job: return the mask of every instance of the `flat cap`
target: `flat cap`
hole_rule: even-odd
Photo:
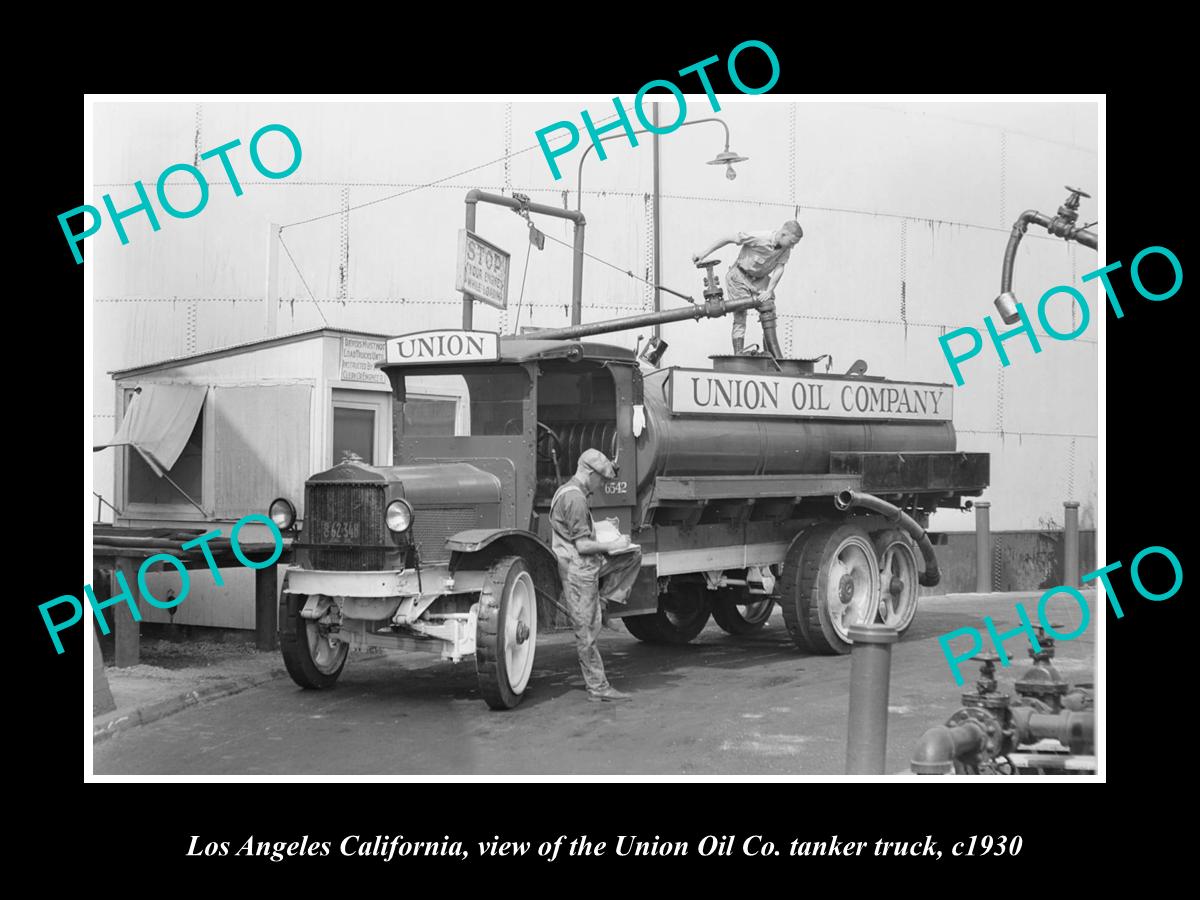
[[[617,468],[603,453],[595,449],[588,449],[580,456],[577,469],[594,471],[598,473],[606,480],[614,480],[617,476]]]

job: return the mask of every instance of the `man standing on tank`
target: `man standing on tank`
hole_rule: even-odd
[[[725,245],[735,244],[740,247],[738,258],[726,275],[726,299],[730,301],[760,298],[762,303],[758,310],[760,323],[774,323],[774,293],[789,259],[791,250],[803,236],[802,228],[795,220],[788,220],[776,231],[738,232],[734,235],[720,238],[704,251],[693,255],[693,262],[697,263]],[[735,355],[743,353],[747,318],[745,309],[733,313],[732,342]],[[768,349],[766,335],[764,330],[764,349]]]
[[[558,489],[551,502],[552,549],[557,557],[564,598],[572,620],[580,665],[590,701],[623,701],[632,698],[609,684],[596,643],[602,627],[602,604],[625,603],[640,570],[641,554],[637,549],[614,555],[609,553],[629,547],[630,541],[624,534],[611,541],[597,541],[588,499],[607,482],[617,478],[617,467],[600,451],[588,448],[579,458],[576,474]]]

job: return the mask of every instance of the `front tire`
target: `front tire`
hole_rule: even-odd
[[[536,646],[537,626],[537,603],[535,586],[528,566],[520,557],[510,556],[497,560],[490,568],[478,601],[476,641],[476,669],[481,694],[489,707],[498,710],[515,708],[521,701],[531,675]]]
[[[305,689],[321,690],[333,687],[339,678],[347,658],[349,646],[346,642],[337,642],[336,647],[331,645],[328,638],[328,627],[300,616],[300,611],[308,600],[306,595],[286,593],[286,625],[280,636],[280,646],[286,669],[295,683]]]

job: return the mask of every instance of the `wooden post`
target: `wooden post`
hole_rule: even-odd
[[[277,565],[273,565],[255,570],[256,636],[256,647],[260,650],[274,650],[278,648],[277,637],[278,615],[278,590]]]
[[[105,674],[102,655],[94,625],[89,624],[93,639],[93,715],[100,715],[115,710],[116,706]]]
[[[266,314],[265,318],[266,336],[271,337],[275,336],[277,332],[278,298],[278,271],[280,236],[281,227],[274,223],[269,223],[269,236],[265,296]]]
[[[128,602],[122,602],[105,610],[109,615],[115,642],[115,666],[123,668],[138,665],[140,657],[140,623],[134,620]],[[132,558],[124,556],[117,556],[114,561],[113,589],[109,596],[115,596],[119,588],[115,573],[120,570],[132,596],[137,594],[136,574]]]

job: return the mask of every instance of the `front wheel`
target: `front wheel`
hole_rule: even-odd
[[[304,689],[326,689],[332,687],[339,678],[346,660],[349,647],[348,643],[337,641],[331,642],[329,627],[316,621],[300,617],[300,611],[307,601],[308,596],[286,593],[286,627],[280,635],[280,646],[286,669],[295,683]]]
[[[499,558],[490,568],[478,601],[476,641],[476,667],[480,692],[491,709],[513,709],[521,702],[531,674],[535,652],[537,628],[537,607],[535,586],[527,564],[519,556]]]

